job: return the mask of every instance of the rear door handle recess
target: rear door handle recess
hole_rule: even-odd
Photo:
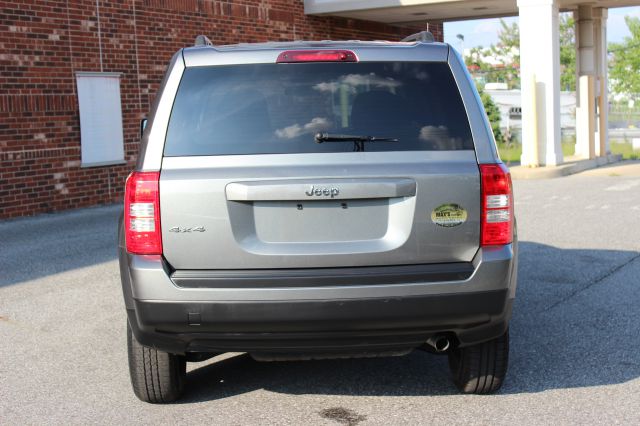
[[[234,182],[226,185],[226,196],[228,201],[277,201],[315,199],[367,199],[415,196],[416,192],[416,181],[406,178],[369,178],[347,179],[322,179]]]

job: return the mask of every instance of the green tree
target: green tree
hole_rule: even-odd
[[[510,24],[501,19],[498,34],[498,42],[487,48],[478,47],[471,50],[470,54],[465,58],[467,65],[476,77],[481,76],[485,82],[504,82],[511,89],[520,87],[520,75],[519,71],[520,63],[519,40],[520,36],[518,22]],[[574,19],[570,13],[562,13],[560,19],[560,52],[561,74],[561,90],[575,90],[575,46]],[[486,57],[492,57],[502,62],[499,66],[493,65],[486,62]]]
[[[498,33],[498,42],[496,46],[498,53],[504,53],[505,56],[509,56],[513,55],[513,57],[518,59],[519,63],[519,42],[520,36],[518,23],[514,22],[510,25],[506,23],[503,19],[499,20],[501,28]]]
[[[479,69],[485,69],[490,66],[485,62],[483,58],[486,57],[486,49],[479,47],[475,47],[470,49],[469,54],[465,56],[465,62],[468,67],[475,67]]]
[[[507,83],[509,89],[520,87],[519,67],[520,63],[520,36],[518,22],[513,22],[510,26],[507,22],[500,18],[500,28],[498,32],[498,42],[489,48],[491,55],[502,61],[503,67],[495,68],[492,75],[493,81]]]
[[[625,21],[631,35],[626,37],[621,43],[610,43],[608,48],[612,58],[609,63],[610,71],[610,81],[613,92],[621,94],[630,94],[635,95],[640,94],[640,18],[634,17],[626,16]]]
[[[492,128],[492,129],[496,142],[502,143],[504,140],[501,129],[501,117],[499,109],[494,102],[490,95],[485,92],[481,86],[477,85],[478,91],[485,110]]]
[[[575,91],[576,85],[576,59],[575,36],[575,23],[572,15],[564,13],[560,15],[560,65],[561,69],[560,86],[561,90],[570,91]]]
[[[510,25],[501,19],[498,35],[498,43],[492,45],[488,48],[477,47],[470,50],[470,54],[465,58],[466,64],[477,78],[487,82],[502,82],[506,83],[510,89],[519,87],[519,31],[518,24],[514,22]],[[495,58],[503,63],[498,66],[489,63],[484,60],[489,57]]]

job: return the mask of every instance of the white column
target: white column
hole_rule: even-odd
[[[557,0],[518,0],[520,24],[520,52],[522,108],[522,135],[523,153],[521,159],[522,165],[528,166],[561,164],[563,160],[560,139],[560,76],[559,53],[559,14]]]
[[[607,86],[608,80],[607,47],[607,24],[608,10],[605,8],[595,8],[593,12],[594,22],[596,71],[597,79],[596,85],[597,107],[597,114],[595,140],[595,154],[598,156],[603,156],[610,152],[608,133],[608,111],[609,107]]]
[[[576,69],[577,73],[576,90],[576,156],[587,159],[595,157],[595,123],[596,87],[595,77],[596,73],[596,45],[593,15],[593,7],[589,5],[580,5],[574,14],[575,22],[576,46]]]

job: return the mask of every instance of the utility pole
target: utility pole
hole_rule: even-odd
[[[457,34],[457,39],[460,40],[460,47],[461,45],[460,52],[461,53],[463,60],[465,55],[464,50],[464,35],[462,34]]]

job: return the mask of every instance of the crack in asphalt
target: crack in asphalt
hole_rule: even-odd
[[[548,307],[542,310],[541,313],[547,312],[559,305],[571,299],[578,294],[588,289],[610,277],[618,272],[622,269],[636,260],[640,258],[640,252],[635,255],[627,261],[611,269],[601,276],[590,282],[586,285],[582,287],[577,289],[570,294],[559,300]]]

